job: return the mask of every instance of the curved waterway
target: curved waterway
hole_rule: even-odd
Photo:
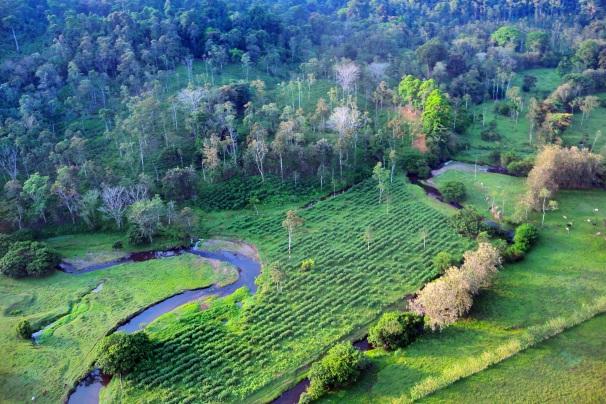
[[[209,296],[223,297],[231,294],[241,287],[246,286],[252,294],[256,292],[255,280],[260,273],[261,269],[260,263],[253,258],[238,252],[224,250],[212,251],[202,250],[196,247],[176,251],[172,250],[170,254],[192,253],[201,257],[229,263],[237,268],[239,275],[237,281],[225,286],[214,286],[186,291],[174,295],[143,309],[118,325],[111,332],[116,331],[131,333],[141,330],[148,324],[162,315],[190,302]],[[67,404],[99,404],[99,395],[103,386],[107,385],[112,377],[102,373],[99,369],[94,369],[82,379],[70,394],[67,400]],[[97,265],[94,269],[88,267],[85,272],[107,268],[129,261],[121,260],[110,265],[106,264]],[[166,252],[153,252],[146,255],[145,259],[154,259],[166,257]]]

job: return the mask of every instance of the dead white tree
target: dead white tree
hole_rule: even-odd
[[[334,109],[334,110],[329,119],[329,126],[337,132],[339,136],[337,142],[337,146],[339,157],[340,174],[342,177],[343,156],[343,152],[345,149],[347,141],[353,134],[356,129],[359,122],[359,112],[357,109],[346,106],[342,106]]]
[[[7,174],[11,180],[16,180],[18,173],[17,161],[18,163],[18,153],[17,149],[13,146],[9,144],[5,144],[0,147],[0,166]]]
[[[118,229],[121,229],[122,225],[122,221],[130,203],[131,198],[125,187],[121,186],[110,186],[103,184],[101,193],[102,205],[99,209],[105,216],[114,220]]]
[[[356,82],[359,77],[360,73],[360,69],[354,62],[350,61],[344,61],[334,66],[336,75],[336,79],[338,83],[341,87],[345,95],[349,95]]]

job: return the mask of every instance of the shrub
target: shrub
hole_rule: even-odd
[[[444,273],[449,267],[453,265],[454,260],[451,254],[445,251],[442,251],[434,256],[432,263],[435,270],[440,273]]]
[[[124,375],[131,371],[138,363],[146,357],[151,347],[147,334],[140,332],[129,334],[118,332],[104,338],[101,344],[100,351],[100,355],[97,360],[97,364],[104,373],[113,374]]]
[[[129,226],[127,233],[128,243],[131,245],[135,246],[139,246],[144,245],[149,243],[149,239],[143,236],[135,226]]]
[[[315,265],[315,260],[312,258],[307,258],[309,259],[305,259],[301,262],[300,269],[305,272],[313,269]]]
[[[500,141],[502,137],[495,129],[488,128],[481,131],[480,136],[482,140],[487,141]]]
[[[0,272],[7,276],[15,278],[30,277],[38,277],[46,275],[53,271],[60,261],[59,256],[48,247],[45,243],[32,241],[19,241],[11,244],[7,252],[0,260]]]
[[[414,341],[423,332],[424,322],[422,317],[416,314],[408,312],[401,313],[399,312],[388,312],[383,314],[377,324],[370,328],[369,333],[368,340],[374,347],[381,347],[387,350],[392,350],[401,347],[405,347]]]
[[[363,364],[363,354],[358,350],[349,342],[343,342],[332,347],[322,359],[312,364],[309,374],[310,385],[303,400],[314,400],[318,398],[328,390],[343,386],[355,381],[358,377]]]
[[[507,116],[511,114],[512,107],[510,103],[506,101],[499,101],[501,102],[496,102],[494,106],[494,112],[500,115]]]
[[[527,176],[532,169],[534,165],[533,159],[529,158],[524,160],[514,161],[510,162],[506,167],[508,172],[512,175],[522,177]]]
[[[114,242],[112,246],[112,248],[116,250],[123,249],[123,242],[121,240],[117,240],[119,241]]]
[[[440,190],[443,196],[447,202],[454,202],[458,203],[464,200],[466,196],[466,191],[465,186],[462,182],[456,181],[450,181],[446,183]]]
[[[514,245],[518,246],[520,250],[525,253],[529,251],[533,244],[537,241],[539,233],[538,229],[532,224],[527,223],[521,225],[516,228],[514,238]]]
[[[23,320],[18,323],[16,327],[17,335],[22,338],[25,339],[29,339],[32,337],[33,329],[29,321],[27,320]]]
[[[474,208],[470,207],[465,207],[457,212],[451,219],[451,223],[458,233],[475,238],[484,228],[483,223],[483,218]]]

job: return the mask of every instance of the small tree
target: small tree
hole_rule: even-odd
[[[466,191],[465,186],[462,182],[456,181],[449,181],[443,185],[443,186],[440,190],[445,200],[450,203],[460,203],[465,199],[466,195]]]
[[[483,218],[474,208],[470,207],[465,207],[459,211],[452,217],[451,222],[453,226],[458,232],[467,236],[475,238],[483,229],[482,222],[483,222]]]
[[[17,334],[20,338],[24,339],[28,339],[32,338],[33,329],[29,321],[25,319],[24,319],[17,324],[16,329]]]
[[[379,191],[379,204],[383,203],[382,202],[382,196],[386,189],[386,182],[389,177],[389,171],[383,167],[382,162],[377,162],[373,170],[373,177],[377,182],[377,187]]]
[[[443,251],[437,253],[432,261],[433,267],[438,273],[444,273],[447,269],[453,265],[454,260],[450,253]]]
[[[546,212],[548,208],[548,202],[547,204],[548,199],[551,195],[551,192],[546,188],[542,188],[539,192],[539,196],[541,199],[541,205],[542,217],[541,226],[544,226],[545,216]]]
[[[278,292],[281,292],[283,283],[286,278],[286,276],[279,263],[273,263],[270,267],[269,275],[272,283],[276,288]]]
[[[362,353],[358,350],[349,342],[344,342],[333,346],[323,358],[312,365],[309,374],[310,385],[305,394],[306,399],[315,400],[329,390],[343,386],[353,382],[358,378],[363,364],[363,358]]]
[[[260,202],[259,198],[255,195],[253,195],[248,199],[249,206],[253,207],[256,213],[256,215],[259,215],[258,206],[257,206]]]
[[[363,235],[363,239],[364,241],[367,245],[367,251],[369,251],[371,242],[374,240],[374,231],[371,225],[369,225],[365,230]]]
[[[424,226],[419,232],[419,237],[422,241],[423,243],[423,247],[424,251],[426,249],[427,239],[429,237],[429,233],[427,229]]]
[[[132,334],[127,334],[120,332],[116,332],[103,339],[100,348],[100,355],[96,363],[104,373],[111,374],[124,375],[128,373],[142,360],[147,356],[151,346],[148,336],[143,332],[139,332]]]
[[[301,217],[299,217],[295,211],[289,210],[286,215],[286,217],[282,224],[283,227],[287,230],[288,234],[288,254],[290,259],[291,253],[291,248],[293,235],[297,228],[303,225],[304,221]]]
[[[158,231],[164,211],[164,204],[157,194],[152,200],[143,200],[133,203],[129,209],[128,216],[129,220],[135,227],[140,236],[147,239],[151,244],[153,241],[153,237]]]
[[[383,314],[377,324],[370,328],[369,333],[368,340],[373,346],[383,348],[387,350],[391,350],[407,346],[423,333],[424,323],[423,317],[413,313],[407,312],[403,313],[397,312],[388,312]]]

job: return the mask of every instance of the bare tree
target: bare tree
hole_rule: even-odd
[[[17,148],[9,144],[5,144],[0,147],[0,166],[7,174],[11,180],[16,180],[18,173],[17,161],[18,163],[18,153]]]
[[[343,156],[343,152],[346,146],[346,142],[353,134],[359,123],[359,113],[357,109],[346,106],[342,106],[334,109],[334,110],[329,119],[329,126],[337,132],[339,136],[337,145],[339,156],[340,175],[342,178]]]
[[[98,210],[109,218],[114,220],[118,229],[121,229],[123,217],[126,213],[127,209],[130,204],[131,198],[125,187],[121,186],[109,186],[103,183],[101,194],[102,205]]]
[[[148,187],[144,184],[137,184],[126,189],[126,191],[128,198],[128,204],[132,204],[139,201],[148,199]]]
[[[265,140],[266,134],[266,130],[262,126],[255,122],[251,132],[252,137],[249,143],[249,151],[252,155],[256,166],[262,178],[262,181],[264,181],[264,161],[267,154],[268,150]]]
[[[358,66],[352,61],[347,60],[335,65],[334,69],[336,74],[336,79],[339,84],[342,88],[345,95],[349,95],[351,90],[354,86],[360,74],[360,70]]]

